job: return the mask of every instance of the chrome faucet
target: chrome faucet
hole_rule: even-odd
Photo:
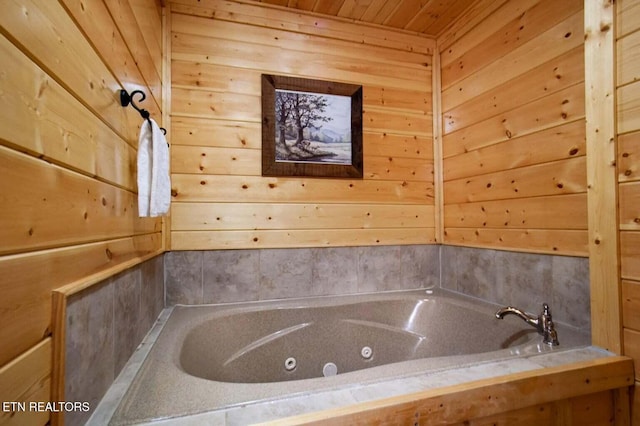
[[[547,303],[543,303],[543,311],[538,317],[528,314],[519,309],[510,306],[499,309],[495,315],[497,319],[502,319],[507,315],[512,314],[518,316],[528,324],[537,329],[538,333],[543,336],[543,343],[552,346],[560,345],[559,343],[549,307]]]

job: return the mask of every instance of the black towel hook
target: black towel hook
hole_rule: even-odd
[[[139,112],[142,117],[150,122],[150,113],[145,109],[138,107],[134,101],[134,96],[138,94],[141,96],[138,102],[142,102],[146,99],[146,95],[143,91],[139,90],[132,91],[130,95],[125,89],[121,89],[120,94],[120,100],[121,106],[125,107],[131,105],[135,110]],[[160,129],[166,136],[166,129],[161,127]]]

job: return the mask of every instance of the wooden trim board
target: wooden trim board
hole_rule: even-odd
[[[534,405],[621,388],[633,385],[633,361],[626,357],[612,357],[587,361],[539,370],[534,370],[431,390],[414,393],[302,415],[263,424],[278,426],[309,424],[322,425],[419,424],[453,424]],[[470,401],[484,402],[470,405]]]

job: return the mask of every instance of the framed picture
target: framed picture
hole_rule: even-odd
[[[362,125],[362,86],[341,83],[273,75],[262,75],[262,176],[304,176],[346,178],[363,178]]]

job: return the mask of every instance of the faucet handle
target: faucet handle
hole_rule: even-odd
[[[554,346],[558,345],[559,343],[557,336],[550,309],[548,303],[543,303],[543,311],[539,320],[540,327],[540,331],[543,336],[543,342],[549,345]]]

